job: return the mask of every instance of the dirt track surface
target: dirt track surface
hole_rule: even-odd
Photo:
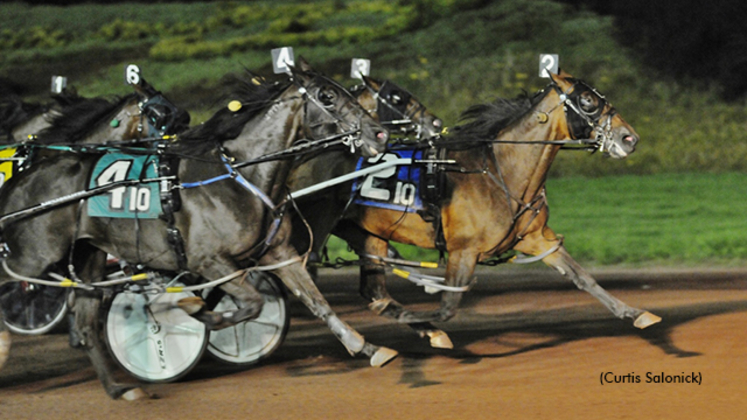
[[[338,314],[374,343],[398,350],[401,356],[383,368],[370,368],[366,359],[350,357],[321,321],[314,319],[294,300],[292,326],[284,344],[269,360],[256,367],[240,370],[206,359],[188,376],[178,383],[145,385],[145,389],[160,398],[136,402],[112,401],[105,395],[84,353],[68,347],[66,333],[36,337],[15,336],[10,359],[0,376],[0,419],[183,419],[204,418],[227,419],[497,419],[651,418],[656,419],[743,418],[747,408],[744,395],[747,390],[747,270],[593,272],[601,285],[628,304],[650,310],[663,318],[663,322],[643,331],[613,317],[601,304],[548,269],[508,272],[499,268],[480,273],[478,285],[466,295],[459,316],[441,325],[455,344],[454,350],[437,350],[405,328],[370,313],[357,293],[357,277],[351,272],[324,272],[320,287]],[[425,309],[434,307],[435,298],[402,280],[392,280],[391,291],[400,301]],[[663,374],[684,377],[699,376],[701,383],[647,383],[647,376]],[[616,377],[626,383],[600,384],[605,374],[612,382]]]

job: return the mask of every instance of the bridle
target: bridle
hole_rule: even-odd
[[[181,111],[159,92],[138,103],[138,107],[140,111],[140,117],[141,121],[138,127],[138,132],[142,134],[147,125],[147,131],[146,136],[152,137],[163,136],[168,133],[173,133],[174,131],[177,118]]]
[[[351,103],[355,103],[355,98],[341,85],[328,77],[314,73],[311,81],[306,87],[295,77],[291,79],[293,83],[298,85],[298,91],[302,96],[304,103],[304,125],[308,139],[299,141],[305,148],[317,145],[323,145],[328,146],[332,143],[339,143],[349,147],[351,153],[362,147],[364,143],[361,137],[361,118],[363,114],[359,116],[357,121],[348,121],[348,116],[353,112],[352,110],[342,113],[335,109],[336,100],[325,104],[325,99],[319,97],[324,93],[323,87],[318,87],[317,95],[312,95],[310,91],[317,83],[318,78],[336,88],[337,93],[341,92],[348,97]],[[339,133],[320,138],[316,138],[312,133],[314,128],[334,123]],[[308,123],[309,113],[308,104],[314,105],[330,120]]]
[[[613,144],[612,131],[612,120],[617,113],[616,109],[610,105],[609,110],[605,113],[605,109],[609,104],[604,95],[583,81],[576,79],[567,79],[574,82],[565,92],[554,82],[549,85],[558,93],[560,100],[558,106],[563,105],[566,119],[572,139],[577,140],[591,139],[592,132],[594,136],[594,141],[588,149],[593,152],[598,151],[604,152],[610,150]],[[582,102],[582,94],[586,92],[590,92],[595,95],[598,103],[594,109],[586,110]]]
[[[415,106],[408,110],[412,102],[412,96],[408,91],[389,81],[385,80],[380,86],[378,90],[364,80],[363,86],[354,88],[353,92],[360,94],[364,88],[369,91],[375,101],[376,107],[367,111],[378,115],[380,123],[387,128],[395,129],[400,128],[403,133],[411,132],[414,125],[417,140],[423,140],[423,136],[425,132],[423,125],[423,115],[425,115],[426,107],[421,103],[415,101]],[[421,116],[419,119],[415,117],[419,112]]]

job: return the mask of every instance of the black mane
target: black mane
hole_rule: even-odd
[[[47,105],[38,103],[24,102],[17,96],[11,95],[0,98],[0,133],[6,135],[12,132],[13,128],[31,119],[48,111],[50,107]]]
[[[450,130],[450,134],[445,137],[443,145],[448,147],[449,144],[462,144],[467,145],[487,140],[492,140],[503,130],[525,115],[539,102],[544,98],[544,90],[531,97],[525,92],[513,99],[499,98],[490,103],[474,105],[470,107],[460,115],[459,121],[465,123],[457,126]]]
[[[79,141],[95,129],[103,120],[112,118],[114,114],[137,95],[133,93],[122,97],[117,97],[110,100],[101,97],[93,98],[80,98],[66,106],[63,106],[59,113],[51,119],[51,126],[39,133],[36,141],[42,144],[63,143],[74,143]]]
[[[221,98],[226,105],[220,109],[206,122],[191,128],[179,135],[179,139],[172,147],[174,152],[195,155],[205,154],[214,149],[217,144],[236,138],[241,132],[246,124],[273,101],[277,96],[286,89],[290,82],[280,83],[269,83],[247,70],[245,74],[226,76],[223,81],[225,93]],[[235,112],[230,110],[227,106],[230,101],[237,101],[241,103],[241,108]]]

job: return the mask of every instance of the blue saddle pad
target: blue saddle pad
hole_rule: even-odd
[[[421,174],[421,165],[402,165],[387,168],[355,181],[352,192],[355,196],[354,203],[361,205],[408,212],[415,212],[425,209],[419,193]],[[358,160],[356,171],[383,162],[400,158],[422,159],[423,149],[400,149],[384,153],[368,159],[364,158]]]
[[[88,214],[92,217],[152,219],[158,218],[162,211],[159,190],[159,185],[156,181],[114,188],[103,194],[88,198]],[[124,180],[134,180],[153,179],[157,177],[159,160],[158,156],[148,155],[131,155],[116,153],[111,153],[103,156],[99,159],[93,169],[89,183],[89,188],[93,188]]]

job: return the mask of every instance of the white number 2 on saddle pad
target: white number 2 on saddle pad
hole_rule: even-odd
[[[414,212],[425,209],[418,191],[418,186],[420,182],[420,166],[393,166],[367,176],[362,180],[355,181],[352,192],[357,194],[354,202],[359,205],[382,208],[399,211]],[[356,171],[376,164],[403,158],[421,159],[423,150],[400,149],[367,159],[361,158],[357,164]]]
[[[157,218],[161,213],[161,206],[159,192],[159,185],[156,181],[114,188],[103,194],[88,199],[88,212],[90,217],[131,218],[152,219]],[[125,180],[152,179],[157,178],[158,157],[150,155],[141,156],[113,153],[102,156],[96,164],[90,178],[89,189]]]

